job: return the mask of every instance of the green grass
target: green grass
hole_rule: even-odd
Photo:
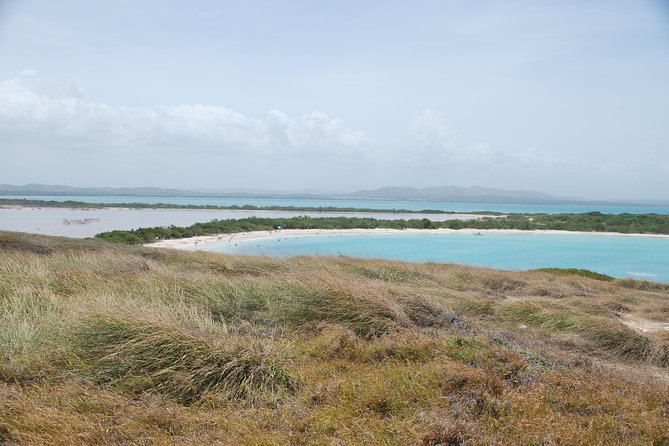
[[[613,277],[603,274],[588,270],[583,269],[569,268],[541,268],[533,271],[552,273],[558,275],[565,275],[569,276],[572,275],[590,278],[603,281],[610,281],[615,280]]]
[[[577,319],[569,310],[555,309],[543,305],[539,305],[527,302],[502,306],[500,312],[510,319],[517,322],[541,328],[550,331],[568,331],[577,328]]]
[[[298,381],[281,366],[280,360],[268,352],[257,349],[253,344],[246,347],[225,348],[184,333],[177,328],[109,315],[88,317],[76,329],[74,342],[78,358],[90,367],[96,382],[113,382],[122,388],[129,388],[134,393],[150,391],[168,395],[183,403],[192,403],[212,393],[234,399],[247,399],[263,396],[275,398],[296,390]]]

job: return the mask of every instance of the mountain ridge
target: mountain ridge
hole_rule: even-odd
[[[549,204],[634,204],[665,205],[669,204],[669,200],[644,200],[622,199],[589,200],[582,197],[571,196],[567,197],[557,196],[538,191],[497,189],[478,186],[463,187],[455,186],[436,186],[421,188],[406,186],[388,186],[371,189],[361,189],[353,192],[341,193],[291,192],[222,192],[153,187],[80,187],[60,185],[47,185],[35,183],[22,185],[0,184],[0,196],[38,196],[42,195],[53,196],[74,195],[83,196],[172,197],[269,198],[294,198],[392,201],[459,202]]]

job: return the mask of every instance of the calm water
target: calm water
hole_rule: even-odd
[[[290,256],[302,254],[329,255],[343,255],[368,258],[378,258],[425,262],[455,263],[509,270],[525,270],[544,267],[583,268],[620,278],[628,277],[669,283],[669,238],[661,237],[526,233],[519,234],[499,233],[486,233],[482,236],[475,236],[470,233],[459,233],[431,234],[317,236],[288,237],[241,242],[234,246],[220,246],[213,249],[222,252],[275,256]]]
[[[125,209],[109,208],[93,209],[0,207],[0,230],[36,233],[47,235],[55,235],[79,238],[90,237],[101,232],[116,230],[128,230],[144,227],[167,226],[188,226],[200,222],[206,222],[216,219],[238,219],[251,217],[288,218],[304,215],[315,217],[368,217],[391,220],[395,219],[428,218],[434,221],[441,221],[453,219],[467,219],[475,217],[462,214],[422,214],[364,213],[274,211],[252,210],[153,209]]]
[[[79,201],[93,203],[142,203],[151,204],[164,203],[184,205],[216,205],[220,206],[245,205],[252,205],[260,207],[277,206],[324,207],[328,206],[357,208],[380,209],[405,209],[415,211],[427,209],[434,210],[463,212],[490,211],[508,213],[580,213],[592,211],[597,211],[608,214],[630,213],[634,214],[653,213],[669,215],[669,206],[613,206],[591,205],[564,205],[469,203],[443,202],[397,201],[347,200],[287,199],[259,198],[209,198],[187,197],[125,197],[103,196],[14,196],[5,198],[19,198],[60,201]]]

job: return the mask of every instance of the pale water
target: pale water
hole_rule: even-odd
[[[429,233],[423,234],[294,236],[247,241],[206,248],[222,252],[270,256],[319,255],[342,255],[369,258],[393,259],[420,262],[454,263],[510,270],[525,270],[547,267],[587,269],[619,278],[627,277],[669,283],[669,238],[665,237],[530,233],[486,233],[478,237],[470,233]]]
[[[430,210],[465,212],[488,211],[506,213],[580,213],[598,211],[607,214],[619,214],[623,213],[640,214],[652,213],[669,215],[669,206],[629,205],[552,204],[470,203],[415,201],[308,199],[290,198],[231,198],[209,197],[140,197],[106,196],[0,196],[0,198],[9,198],[62,201],[79,201],[91,203],[128,203],[194,205],[236,206],[251,205],[259,207],[276,206],[361,208],[372,209],[404,209],[413,211]]]
[[[167,226],[188,226],[200,222],[208,222],[215,219],[238,219],[251,217],[280,218],[290,218],[302,215],[314,217],[367,217],[391,220],[397,219],[428,218],[434,221],[442,221],[454,219],[470,219],[476,216],[461,214],[428,214],[337,212],[246,210],[169,209],[150,209],[96,208],[84,209],[52,208],[5,207],[0,206],[0,230],[35,233],[47,235],[55,235],[79,238],[91,237],[101,232],[116,230],[130,230],[144,227]]]

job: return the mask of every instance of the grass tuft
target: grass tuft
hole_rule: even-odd
[[[654,282],[641,280],[631,279],[620,279],[615,282],[620,286],[626,288],[637,290],[646,291],[665,291],[669,290],[669,284],[665,284]]]
[[[664,367],[669,367],[669,347],[666,343],[662,343],[634,331],[622,325],[606,321],[588,321],[580,324],[579,331],[588,339],[596,343],[598,347],[611,352],[621,357],[640,361],[644,361]]]
[[[616,279],[612,277],[604,274],[603,274],[588,270],[583,269],[569,268],[539,268],[532,271],[541,272],[546,272],[558,275],[569,276],[576,276],[585,277],[597,280],[604,281],[612,281]]]
[[[575,328],[578,322],[571,313],[565,310],[557,309],[552,309],[534,304],[524,302],[503,306],[500,310],[508,317],[517,322],[533,326],[552,331],[567,331]]]
[[[24,234],[6,233],[0,233],[0,251],[6,251],[23,252],[37,254],[50,254],[55,250],[46,242]]]
[[[370,338],[380,336],[388,333],[398,326],[401,316],[398,309],[386,300],[372,296],[366,298],[357,296],[341,284],[331,281],[310,287],[300,286],[291,286],[284,290],[284,294],[278,299],[272,299],[269,303],[270,317],[278,323],[306,330],[314,330],[323,322],[338,324],[350,329],[357,335],[364,338]]]
[[[143,321],[107,315],[92,316],[82,322],[75,336],[75,342],[80,357],[99,382],[119,384],[135,393],[146,392],[158,392],[172,397],[181,403],[190,404],[211,393],[218,394],[234,400],[252,399],[262,396],[276,398],[295,391],[298,383],[274,355],[251,347],[224,349],[186,333],[174,326],[163,326]]]

